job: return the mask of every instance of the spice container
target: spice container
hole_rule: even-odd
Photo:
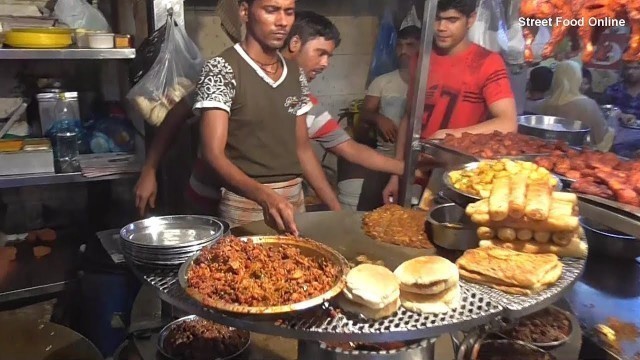
[[[114,47],[114,33],[90,33],[87,35],[88,39],[89,47],[95,49],[109,49]]]
[[[130,35],[116,34],[115,37],[115,48],[131,48],[132,46],[131,36]]]

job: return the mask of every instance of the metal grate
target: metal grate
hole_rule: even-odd
[[[417,314],[401,308],[394,316],[377,321],[371,321],[348,314],[341,314],[339,310],[326,302],[324,306],[290,317],[272,318],[267,321],[249,317],[236,317],[223,314],[204,307],[190,297],[180,286],[177,280],[178,269],[163,269],[135,266],[134,270],[161,293],[162,298],[173,305],[220,323],[253,331],[302,339],[332,341],[358,341],[381,342],[429,338],[457,330],[466,330],[489,322],[500,316],[502,309],[497,303],[463,285],[461,301],[458,308],[443,314]]]
[[[473,290],[484,296],[491,301],[503,306],[505,310],[502,315],[508,318],[518,318],[532,313],[551,305],[560,299],[563,295],[577,280],[584,270],[585,260],[572,258],[564,258],[560,260],[563,264],[563,269],[561,278],[552,286],[537,294],[530,296],[511,295],[495,289],[480,285],[470,283],[465,281],[460,281]]]

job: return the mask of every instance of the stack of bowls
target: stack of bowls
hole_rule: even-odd
[[[132,223],[121,229],[120,235],[122,239],[121,243],[122,251],[125,257],[136,264],[152,266],[175,266],[180,265],[200,249],[215,242],[227,233],[229,229],[229,224],[221,220],[212,217],[200,216],[181,215],[175,216],[154,217]]]

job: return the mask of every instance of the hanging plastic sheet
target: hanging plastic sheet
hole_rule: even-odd
[[[369,82],[381,75],[395,70],[397,67],[395,50],[397,35],[393,21],[393,17],[391,9],[387,7],[384,14],[380,27],[369,75]]]

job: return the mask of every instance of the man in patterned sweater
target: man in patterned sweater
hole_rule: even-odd
[[[309,82],[326,69],[333,51],[340,44],[340,34],[334,24],[325,17],[312,12],[305,11],[296,13],[296,20],[282,50],[283,56],[290,60],[295,60],[305,73]],[[317,141],[327,150],[350,161],[372,169],[400,175],[403,170],[403,162],[382,156],[370,148],[354,141],[339,125],[329,112],[319,104],[316,98],[309,95],[314,106],[307,114],[306,121],[310,138]],[[189,96],[173,107],[159,129],[148,152],[146,161],[136,188],[136,205],[142,214],[148,206],[154,207],[157,190],[156,171],[162,157],[172,144],[179,129],[192,115]],[[203,158],[197,158],[187,190],[187,196],[192,206],[199,213],[210,214],[219,200],[214,179],[211,175],[211,168]]]

